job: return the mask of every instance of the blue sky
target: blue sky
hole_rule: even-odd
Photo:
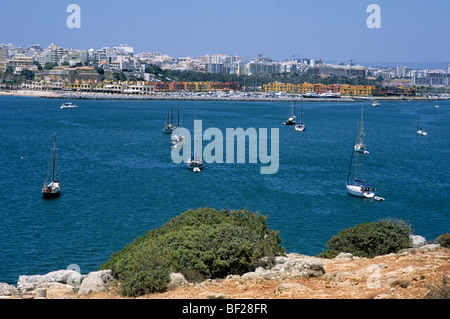
[[[294,55],[300,57],[321,58],[327,61],[346,61],[350,60],[372,62],[386,61],[393,62],[444,62],[450,60],[450,0],[313,0],[225,0],[119,0],[16,0],[1,2],[0,43],[10,43],[25,47],[38,43],[45,47],[52,43],[68,48],[85,49],[128,44],[135,48],[135,53],[147,51],[160,51],[176,57],[185,56],[195,57],[205,54],[224,54],[245,56],[252,58],[259,54],[276,59],[290,58]],[[81,7],[81,29],[69,29],[66,25],[66,8],[71,2]],[[369,29],[365,23],[369,15],[366,11],[367,6],[373,3],[381,7],[381,29]]]

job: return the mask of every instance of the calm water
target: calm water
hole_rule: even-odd
[[[290,102],[198,102],[198,118],[203,119],[203,130],[209,127],[226,128],[280,128],[280,168],[276,175],[260,175],[260,164],[210,164],[199,175],[190,171],[184,165],[171,162],[169,143],[170,136],[161,134],[168,108],[173,105],[176,109],[178,102],[164,101],[76,101],[80,108],[73,110],[60,110],[60,100],[19,97],[0,97],[0,181],[4,188],[0,195],[0,282],[17,283],[19,275],[43,274],[75,264],[79,265],[82,273],[96,270],[110,255],[149,230],[159,227],[173,217],[188,209],[207,206],[218,208],[241,209],[246,207],[268,216],[269,228],[280,231],[283,246],[290,252],[314,255],[326,250],[326,242],[344,228],[389,217],[405,219],[417,233],[429,240],[449,231],[450,209],[449,201],[450,115],[450,101],[418,102],[384,102],[379,108],[366,104],[364,110],[366,141],[370,152],[364,163],[365,178],[375,185],[386,201],[380,202],[351,197],[346,192],[345,185],[356,124],[361,112],[361,103],[303,103],[307,132],[299,133],[281,124],[290,113]],[[42,200],[41,190],[51,157],[52,138],[57,132],[58,161],[62,186],[61,197],[53,200]],[[182,121],[185,127],[193,128],[194,102],[181,102]],[[429,136],[419,137],[415,132],[421,107],[423,122]]]

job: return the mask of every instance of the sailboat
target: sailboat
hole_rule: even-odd
[[[175,136],[172,131],[171,144],[172,142],[171,148],[180,148],[184,146],[184,136],[182,136],[179,134],[180,122],[180,106],[178,103],[178,118],[177,129],[177,133]]]
[[[366,146],[364,142],[364,134],[363,115],[363,105],[362,103],[361,118],[359,132],[359,142],[354,145],[354,149],[355,151],[361,153],[366,154],[370,153],[366,150]]]
[[[303,122],[302,117],[303,113],[302,106],[302,98],[301,100],[301,106],[300,119],[300,123],[295,125],[294,129],[297,131],[305,131],[306,129],[306,127],[304,123]]]
[[[57,197],[60,195],[60,191],[59,174],[56,171],[56,177],[55,179],[56,164],[56,133],[54,136],[54,142],[52,158],[51,167],[51,181],[48,183],[49,176],[50,174],[48,173],[42,189],[42,193],[44,198],[52,198]]]
[[[296,121],[296,116],[294,114],[295,105],[293,104],[292,103],[291,116],[286,120],[287,121],[281,124],[286,125],[295,125]]]
[[[349,169],[347,179],[346,186],[348,194],[359,197],[366,198],[374,198],[376,189],[372,189],[372,185],[368,184],[357,176],[361,173],[356,169],[362,164],[358,164],[358,158],[359,154],[354,154],[354,152],[352,149],[352,154],[351,156]],[[350,182],[350,178],[352,167],[354,165],[354,179],[352,183]],[[357,132],[355,132],[355,141],[356,137]],[[353,164],[353,157],[355,160]]]
[[[71,102],[66,102],[62,104],[60,108],[63,109],[71,109],[78,108],[78,105],[75,104]]]
[[[421,108],[420,112],[418,124],[417,134],[422,136],[426,136],[427,134],[427,132],[426,131],[422,129],[421,122],[422,110]]]
[[[172,124],[173,118],[173,106],[168,112],[166,121],[166,125],[164,126],[163,130],[162,130],[164,134],[171,134],[176,127],[176,126]]]
[[[194,152],[194,154],[187,162],[187,167],[195,172],[198,172],[202,170],[203,168],[203,164],[202,160],[198,156],[196,152]]]
[[[201,159],[198,155],[194,148],[194,152],[193,154],[187,161],[187,167],[195,172],[200,172],[203,168],[203,163]],[[197,103],[195,103],[195,117],[194,124],[197,117]],[[196,132],[194,132],[194,139],[196,135]],[[195,148],[195,144],[194,142],[194,146]]]

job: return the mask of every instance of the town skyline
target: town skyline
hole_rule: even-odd
[[[346,64],[350,63],[367,67],[384,68],[406,67],[409,69],[436,69],[447,70],[449,66],[449,61],[401,61],[397,62],[387,61],[374,61],[376,62],[354,60],[350,58],[346,60],[333,60],[323,59],[319,57],[310,57],[298,55],[293,55],[278,59],[275,59],[262,52],[254,56],[230,55],[225,52],[204,53],[193,57],[185,55],[177,56],[173,56],[157,50],[147,50],[139,52],[136,51],[134,46],[127,43],[114,43],[103,47],[93,48],[86,48],[64,47],[65,50],[82,51],[90,52],[89,50],[96,52],[103,49],[110,48],[108,49],[118,48],[122,46],[132,48],[134,56],[157,53],[175,59],[191,58],[195,60],[207,56],[232,56],[241,58],[244,61],[250,61],[258,58],[259,57],[275,61],[288,61],[306,59],[319,60],[325,63],[332,64]],[[38,47],[42,50],[52,46],[61,47],[57,43],[51,42],[47,44],[35,43],[23,45],[23,44],[16,45],[16,43],[4,43],[0,42],[0,49],[3,47],[10,46],[13,48],[19,48],[26,51],[35,47]]]
[[[366,10],[372,2],[346,0],[338,2],[321,0],[313,3],[302,1],[246,1],[242,3],[232,0],[226,3],[195,1],[188,3],[174,0],[157,3],[136,0],[126,3],[119,1],[101,1],[89,2],[85,0],[75,1],[80,9],[80,28],[67,28],[66,21],[71,13],[66,11],[70,2],[50,0],[37,6],[29,6],[29,1],[22,0],[3,4],[4,11],[9,13],[0,22],[0,29],[9,31],[2,34],[0,43],[13,43],[24,47],[39,43],[44,46],[53,43],[63,47],[87,50],[91,48],[98,49],[120,43],[133,45],[136,53],[159,51],[174,57],[196,57],[207,54],[213,55],[222,53],[232,56],[255,57],[261,53],[277,61],[294,57],[308,57],[333,62],[345,62],[352,60],[361,63],[381,64],[386,63],[398,64],[436,62],[445,64],[448,60],[450,27],[445,21],[450,8],[448,1],[438,0],[428,3],[416,1],[376,1],[381,10],[380,28],[369,28],[366,22],[370,14]],[[17,27],[19,20],[21,27]]]

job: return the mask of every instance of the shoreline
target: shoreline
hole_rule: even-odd
[[[346,102],[366,102],[370,103],[374,101],[407,101],[411,102],[416,101],[441,101],[446,99],[431,99],[424,97],[413,97],[410,99],[405,99],[402,97],[391,96],[387,97],[374,97],[371,99],[364,99],[356,97],[345,96],[340,98],[304,98],[288,96],[274,97],[267,97],[262,95],[250,96],[213,96],[193,94],[194,95],[181,95],[177,93],[158,93],[150,95],[116,94],[118,93],[98,93],[84,92],[70,93],[55,91],[19,90],[4,91],[0,89],[0,96],[14,96],[31,97],[79,100],[167,100],[192,101],[239,101],[274,102],[282,101],[283,102],[301,101],[310,102],[335,102],[339,103]]]

